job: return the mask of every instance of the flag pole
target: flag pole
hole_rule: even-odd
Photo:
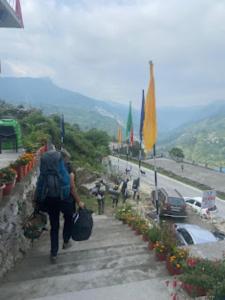
[[[129,147],[128,149],[129,145],[128,147],[128,142],[127,140],[126,151],[126,160],[127,158],[126,170],[128,167],[128,161],[129,151]]]
[[[61,115],[60,122],[60,127],[61,141],[61,150],[63,147],[64,141],[65,131],[64,116],[63,112]]]
[[[140,177],[141,163],[141,159],[142,145],[143,135],[143,131],[144,115],[144,111],[145,99],[144,88],[142,91],[142,106],[141,110],[140,125],[140,130],[139,135],[140,135],[139,152],[139,179]]]
[[[154,171],[155,187],[155,195],[156,207],[157,219],[158,224],[159,222],[159,206],[158,191],[158,187],[157,172],[156,157],[156,146],[154,143],[153,150],[154,166]]]
[[[159,224],[159,207],[158,190],[158,186],[157,173],[156,156],[156,144],[154,143],[153,147],[153,151],[154,167],[154,172],[155,188],[155,195],[156,207],[157,221]],[[152,70],[153,66],[153,62],[149,60],[150,70]],[[154,82],[153,84],[153,90],[154,88]],[[153,72],[151,75],[153,76]]]

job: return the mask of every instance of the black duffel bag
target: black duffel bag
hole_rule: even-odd
[[[91,236],[93,225],[92,211],[84,207],[85,208],[79,208],[78,212],[76,212],[73,216],[72,235],[72,239],[75,241],[83,241],[89,239],[90,235]]]

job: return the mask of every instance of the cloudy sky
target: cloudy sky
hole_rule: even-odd
[[[188,106],[206,103],[217,100],[225,100],[225,0],[93,0],[21,0],[25,30],[0,29],[0,56],[4,76],[17,76],[50,77],[54,82],[62,87],[76,91],[95,98],[126,103],[131,100],[136,107],[141,101],[141,90],[147,88],[149,77],[148,60],[153,60],[155,66],[156,94],[158,106]]]

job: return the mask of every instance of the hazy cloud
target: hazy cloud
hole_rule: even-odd
[[[166,105],[183,105],[188,106],[225,98],[225,62],[224,58],[225,46],[225,2],[209,0],[167,0],[90,0],[77,1],[67,0],[21,0],[24,18],[25,30],[18,30],[0,29],[0,57],[2,61],[2,67],[6,75],[27,76],[48,76],[59,85],[96,98],[124,102],[131,100],[137,105],[141,100],[141,89],[147,88],[149,76],[148,63],[149,59],[153,59],[155,67],[157,102],[159,106]]]

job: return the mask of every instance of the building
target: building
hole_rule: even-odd
[[[15,5],[15,7],[14,9],[12,5],[13,1],[7,0],[0,0],[0,27],[9,28],[22,28],[24,27],[23,22],[22,13],[21,11],[20,0],[16,0],[14,1]]]

